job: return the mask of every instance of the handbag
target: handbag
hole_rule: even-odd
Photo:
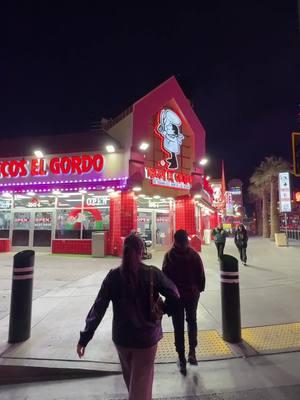
[[[150,315],[150,320],[154,322],[162,319],[164,312],[164,302],[160,295],[158,293],[155,297],[154,288],[154,281],[153,277],[154,273],[152,268],[150,266],[150,288],[149,293]]]

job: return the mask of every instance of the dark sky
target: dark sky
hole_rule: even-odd
[[[91,121],[105,117],[113,117],[157,85],[172,75],[176,76],[186,94],[193,102],[195,109],[207,132],[207,152],[211,159],[210,172],[219,175],[220,159],[224,159],[227,178],[240,177],[246,181],[254,168],[264,156],[273,154],[291,158],[290,132],[297,128],[297,109],[300,102],[299,67],[300,49],[296,0],[210,1],[180,2],[181,7],[176,7],[175,2],[142,2],[148,5],[138,8],[127,2],[105,9],[100,1],[98,9],[76,9],[69,4],[56,9],[45,6],[53,3],[44,1],[30,10],[30,3],[25,2],[27,8],[1,11],[0,101],[0,137],[47,134],[85,130],[89,128]]]

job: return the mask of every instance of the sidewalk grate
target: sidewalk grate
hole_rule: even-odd
[[[289,350],[295,350],[300,348],[300,323],[293,323],[287,324],[265,326],[248,328],[244,328],[242,331],[242,335],[243,339],[258,352],[270,351]]]
[[[222,339],[219,334],[216,330],[208,330],[206,331],[198,331],[198,339],[197,354],[197,358],[220,358],[224,357],[233,356],[233,354],[230,348]],[[164,333],[164,337],[159,343],[156,361],[161,362],[174,361],[177,357],[177,355],[174,344],[174,334],[169,332],[168,333]],[[188,352],[188,335],[185,331],[185,346]]]

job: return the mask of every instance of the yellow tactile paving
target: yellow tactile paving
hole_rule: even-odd
[[[242,329],[242,338],[258,352],[269,351],[277,351],[282,350],[295,349],[300,348],[300,323],[292,323],[290,324],[286,324],[266,326],[247,328]]]
[[[206,331],[198,331],[198,337],[197,358],[220,358],[224,357],[233,356],[233,354],[230,348],[222,339],[219,334],[216,330],[210,330]],[[174,333],[164,333],[164,337],[160,342],[158,348],[157,361],[160,362],[177,359],[177,354],[175,350],[174,343]],[[186,344],[186,348],[188,351],[188,343],[187,332],[185,334]]]

